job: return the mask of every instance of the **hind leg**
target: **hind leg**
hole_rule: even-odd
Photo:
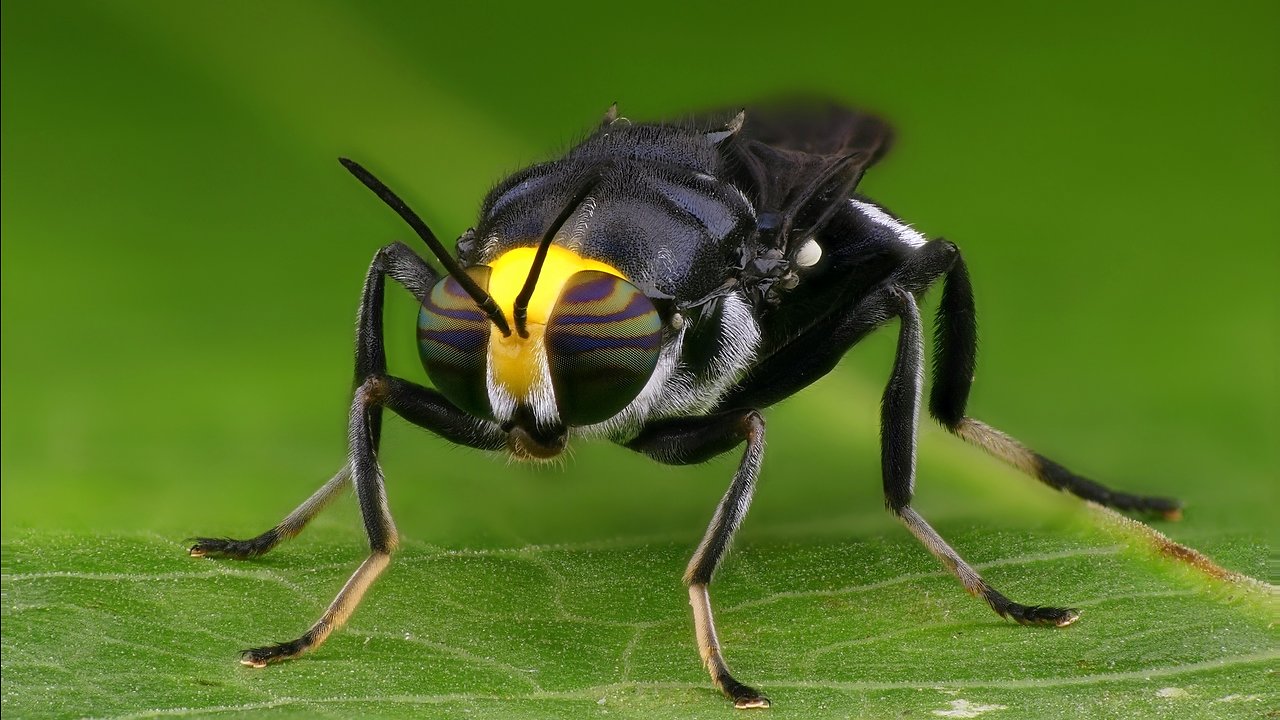
[[[957,251],[954,262],[945,277],[936,330],[934,354],[934,383],[930,398],[930,413],[953,434],[1054,488],[1119,510],[1154,513],[1169,519],[1180,518],[1180,502],[1170,498],[1138,495],[1116,491],[1072,472],[1063,466],[1035,452],[1007,434],[966,415],[966,406],[976,367],[977,327],[972,288],[964,261]]]
[[[718,505],[711,522],[688,564],[684,577],[694,618],[695,636],[703,662],[715,685],[741,709],[768,708],[771,701],[756,689],[739,681],[733,676],[725,659],[715,626],[709,589],[714,572],[725,554],[750,505],[763,456],[766,423],[756,410],[742,410],[705,417],[675,418],[657,421],[646,426],[627,446],[660,462],[677,465],[703,462],[745,442],[744,453],[730,486]]]

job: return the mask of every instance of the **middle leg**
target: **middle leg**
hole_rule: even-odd
[[[725,660],[715,627],[708,588],[715,570],[729,547],[734,534],[748,511],[763,457],[765,430],[764,418],[755,410],[740,410],[707,417],[681,418],[662,421],[646,426],[638,437],[626,446],[666,464],[689,464],[702,462],[731,449],[746,440],[746,447],[732,482],[716,509],[711,523],[689,562],[685,574],[695,626],[695,633],[702,660],[716,686],[740,708],[767,708],[771,702],[755,688],[742,683],[733,677]]]
[[[193,543],[189,549],[189,556],[199,558],[206,557],[240,559],[252,559],[267,553],[282,542],[298,535],[307,524],[344,490],[349,486],[350,474],[349,466],[344,466],[341,470],[275,526],[263,533],[250,539],[240,539],[209,537],[192,538]]]

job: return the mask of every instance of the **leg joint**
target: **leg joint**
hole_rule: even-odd
[[[766,423],[764,416],[759,410],[752,409],[745,412],[740,420],[743,436],[750,440],[756,440],[765,433]]]
[[[389,395],[389,385],[388,378],[382,375],[373,375],[364,379],[356,390],[356,397],[359,404],[366,408],[383,404]]]
[[[390,277],[400,284],[421,301],[425,301],[436,281],[436,275],[426,263],[408,246],[398,241],[389,244],[378,250],[373,259],[371,270]]]
[[[901,269],[894,273],[894,281],[913,293],[923,291],[931,286],[944,274],[951,270],[960,254],[956,245],[944,239],[935,239],[918,249],[915,255],[905,262]]]
[[[397,257],[401,257],[406,253],[412,254],[412,250],[404,243],[400,241],[395,241],[384,246],[378,249],[375,254],[371,263],[372,268],[381,272],[386,273]]]

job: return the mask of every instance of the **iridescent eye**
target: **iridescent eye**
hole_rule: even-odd
[[[545,338],[550,373],[561,420],[570,425],[585,425],[600,422],[617,414],[638,395],[648,381],[657,364],[661,345],[662,323],[651,301],[633,285],[622,278],[600,271],[581,271],[571,276],[564,286],[548,322]]]
[[[487,353],[491,322],[457,281],[451,276],[438,281],[419,312],[417,336],[420,358],[434,385],[449,401],[472,415],[491,417],[486,381]],[[467,272],[484,290],[488,288],[490,268],[486,266],[467,268]]]

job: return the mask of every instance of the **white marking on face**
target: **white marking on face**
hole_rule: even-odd
[[[492,363],[486,363],[486,382],[487,392],[494,417],[499,424],[507,422],[512,418],[516,405],[516,400],[507,389],[505,385],[500,384],[495,380]]]
[[[913,247],[918,247],[926,244],[928,240],[924,235],[907,224],[893,217],[875,204],[852,198],[850,201],[855,210],[861,213],[871,221],[888,229],[901,241]]]
[[[527,361],[533,364],[536,368],[533,381],[524,397],[517,398],[506,385],[496,379],[493,370],[493,358],[489,358],[486,367],[486,377],[487,393],[494,416],[499,424],[510,420],[513,416],[517,404],[522,401],[530,407],[536,420],[540,425],[551,426],[559,424],[559,412],[550,375],[545,346],[542,336],[538,336],[530,340],[526,349]]]
[[[555,398],[546,352],[545,343],[541,341],[535,345],[535,359],[538,369],[538,378],[531,389],[529,400],[536,420],[540,425],[553,426],[559,423],[559,413]]]
[[[795,263],[802,267],[811,267],[817,264],[822,256],[822,248],[814,238],[808,238],[800,247],[795,256]]]

